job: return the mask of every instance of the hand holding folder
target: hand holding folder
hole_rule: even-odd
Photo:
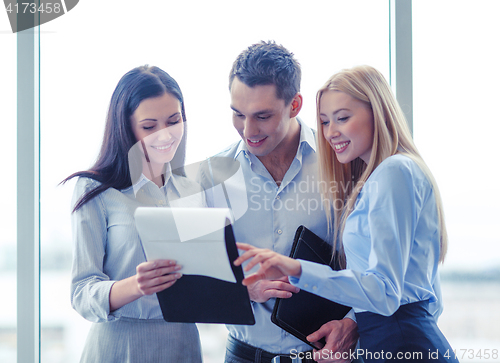
[[[137,209],[135,215],[136,225],[147,260],[162,259],[173,259],[183,267],[180,271],[183,275],[175,284],[156,294],[165,320],[171,322],[200,323],[217,323],[253,325],[255,322],[247,290],[241,283],[244,277],[241,266],[234,266],[233,261],[238,257],[229,210],[210,208],[148,208],[142,207]]]
[[[263,279],[274,279],[284,276],[299,276],[301,269],[300,263],[294,259],[302,259],[332,267],[332,247],[304,226],[300,226],[296,232],[291,252],[289,259],[275,252],[263,249],[259,249],[247,244],[239,243],[238,248],[248,251],[235,262],[239,265],[245,262],[249,264],[245,267],[260,266],[257,273],[246,278],[242,283],[249,285]],[[323,348],[308,341],[306,337],[318,330],[321,326],[330,321],[343,319],[351,308],[334,302],[300,289],[299,292],[286,299],[277,298],[275,304],[271,318],[272,322],[314,348],[318,349]],[[334,268],[339,269],[338,263]],[[325,344],[324,339],[321,343]]]
[[[272,322],[309,345],[316,349],[321,348],[308,341],[306,337],[316,331],[324,324],[332,320],[340,320],[349,312],[351,308],[326,299],[303,290],[287,299],[277,299],[273,311],[271,318]],[[306,260],[322,264],[329,265],[332,258],[332,247],[304,226],[300,226],[296,232],[290,256],[292,258]],[[336,270],[340,269],[338,264],[332,268]]]

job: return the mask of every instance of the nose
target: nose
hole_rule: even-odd
[[[171,134],[169,128],[170,127],[164,126],[158,131],[157,132],[157,139],[160,141],[167,141],[171,139]]]
[[[338,130],[335,124],[335,122],[329,122],[329,124],[325,131],[324,136],[327,141],[339,137],[341,134]]]
[[[242,133],[245,138],[251,138],[251,137],[259,135],[259,128],[256,122],[252,120],[247,118],[243,123],[243,128]]]

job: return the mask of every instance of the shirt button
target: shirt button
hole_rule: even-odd
[[[276,199],[279,200],[280,198],[279,194],[277,197],[276,195]]]
[[[313,286],[312,289],[315,290],[317,289],[317,286]]]
[[[306,283],[305,285],[304,283],[304,287],[307,288],[310,286]]]
[[[276,231],[278,232],[277,233],[280,235],[284,232],[280,229]]]

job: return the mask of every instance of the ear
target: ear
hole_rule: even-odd
[[[291,102],[290,117],[291,118],[296,117],[300,111],[302,107],[303,101],[302,95],[299,93],[297,93],[294,97]]]

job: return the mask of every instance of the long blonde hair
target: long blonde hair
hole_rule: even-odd
[[[339,242],[340,260],[341,266],[345,266],[345,256],[341,240],[347,217],[352,212],[356,200],[361,189],[371,174],[380,163],[390,156],[397,154],[405,155],[414,160],[426,176],[432,185],[436,201],[440,234],[440,262],[444,261],[447,249],[447,235],[441,198],[437,185],[429,169],[420,155],[414,143],[403,112],[383,75],[373,67],[367,66],[360,66],[350,69],[345,69],[333,75],[317,93],[317,121],[320,177],[323,182],[322,194],[325,202],[329,228],[329,235],[333,235],[334,252]],[[367,104],[373,112],[374,126],[374,136],[370,159],[367,165],[358,157],[349,163],[343,164],[338,161],[332,148],[325,138],[320,118],[320,103],[323,93],[331,91],[339,91]]]

